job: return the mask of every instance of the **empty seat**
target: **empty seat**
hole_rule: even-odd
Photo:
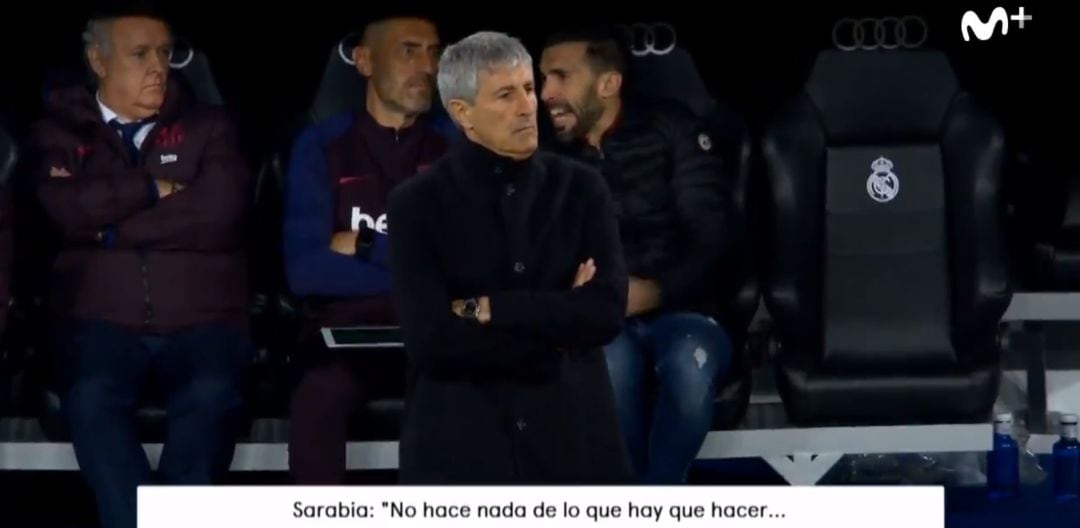
[[[1011,296],[999,203],[1004,150],[1003,132],[997,120],[961,89],[946,56],[938,51],[826,52],[819,54],[802,94],[780,111],[762,139],[774,216],[765,299],[779,340],[778,384],[789,418],[797,423],[891,423],[986,420],[996,397],[999,377],[997,327]]]
[[[1027,289],[1047,291],[1080,291],[1080,165],[1059,160],[1047,152],[1024,152],[1018,159],[1014,181],[1014,196],[1016,211],[1015,224],[1020,257],[1018,264]]]

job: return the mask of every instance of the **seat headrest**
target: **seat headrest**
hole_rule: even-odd
[[[939,135],[944,117],[959,89],[956,75],[944,53],[937,51],[908,50],[886,51],[849,51],[827,50],[818,55],[804,90],[820,113],[830,143],[843,142],[863,143],[935,138]]]
[[[1061,226],[1062,230],[1073,234],[1080,232],[1080,168],[1075,167],[1061,169],[1064,173],[1066,184],[1066,197],[1065,208],[1061,222]]]
[[[697,116],[701,117],[709,114],[716,105],[716,101],[709,92],[690,54],[684,48],[676,48],[665,54],[636,55],[632,59],[630,68],[632,75],[629,90],[633,97],[645,100],[662,100],[679,102],[684,105]]]
[[[343,113],[358,111],[365,105],[366,80],[356,69],[352,56],[353,49],[360,43],[361,34],[350,34],[338,42],[330,52],[327,64],[307,116],[307,123],[312,124]],[[452,130],[446,111],[441,104],[438,95],[434,93],[430,109],[426,115],[449,132]]]
[[[361,106],[366,88],[366,79],[356,71],[351,53],[360,40],[361,34],[350,34],[341,40],[331,51],[321,80],[309,112],[310,122],[317,122],[349,111],[358,110]]]
[[[214,78],[206,56],[193,48],[189,42],[183,39],[176,39],[170,63],[172,70],[177,73],[199,101],[206,104],[218,106],[223,105],[223,99]]]

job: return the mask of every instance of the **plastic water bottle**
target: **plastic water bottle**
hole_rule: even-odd
[[[1013,421],[1011,413],[1002,413],[995,417],[993,428],[993,447],[988,456],[987,473],[987,482],[989,497],[993,499],[1002,499],[1016,496],[1019,492],[1019,450],[1016,442],[1012,435]]]
[[[1060,439],[1053,445],[1053,481],[1055,498],[1059,501],[1067,501],[1077,499],[1080,494],[1080,443],[1077,439],[1078,420],[1075,414],[1066,414],[1061,417],[1061,424],[1062,430]]]

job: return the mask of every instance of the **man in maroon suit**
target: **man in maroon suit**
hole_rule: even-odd
[[[61,398],[78,461],[95,494],[103,527],[135,527],[137,486],[151,481],[151,469],[136,433],[135,411],[147,388],[161,396],[168,416],[168,431],[159,466],[161,481],[174,484],[207,484],[229,467],[234,447],[236,418],[242,403],[242,386],[251,355],[246,326],[247,289],[242,228],[250,172],[238,151],[234,128],[221,110],[200,105],[170,76],[171,34],[166,24],[154,14],[127,11],[96,16],[89,22],[85,36],[87,60],[94,74],[95,86],[55,90],[50,96],[45,116],[34,131],[39,198],[63,240],[53,268],[52,305],[57,320],[56,349]]]

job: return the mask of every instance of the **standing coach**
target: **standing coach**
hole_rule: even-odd
[[[467,140],[430,169],[392,191],[389,208],[395,234],[390,239],[392,286],[411,368],[411,380],[400,447],[400,477],[403,483],[606,483],[628,481],[630,469],[616,421],[612,392],[602,348],[619,333],[627,305],[627,279],[611,197],[601,176],[584,165],[537,150],[537,98],[531,58],[518,40],[499,33],[481,32],[448,47],[440,61],[437,79],[442,100]]]

